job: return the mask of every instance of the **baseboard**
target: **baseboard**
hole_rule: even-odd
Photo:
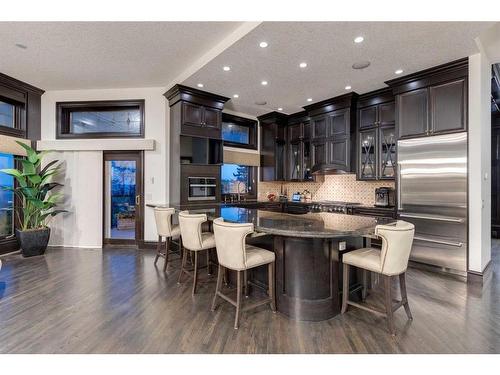
[[[473,284],[485,285],[491,280],[493,272],[492,271],[493,267],[491,266],[492,264],[491,260],[490,260],[482,272],[472,271],[468,271],[467,274],[467,282]]]
[[[157,249],[158,243],[158,241],[151,241],[139,240],[138,242],[137,240],[137,245],[140,250],[153,249]],[[172,247],[177,250],[178,250],[178,246],[176,242],[172,242]]]
[[[419,269],[436,273],[456,279],[465,282],[467,281],[467,274],[466,272],[438,266],[422,263],[414,261],[409,261],[409,266],[413,268]]]

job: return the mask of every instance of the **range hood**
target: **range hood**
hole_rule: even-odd
[[[333,164],[315,164],[311,169],[311,173],[314,175],[331,175],[348,174],[352,174],[355,172],[347,171],[346,172],[346,167],[345,165]]]

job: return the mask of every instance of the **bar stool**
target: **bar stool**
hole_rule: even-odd
[[[413,320],[407,297],[405,276],[407,268],[414,235],[414,225],[404,221],[397,221],[395,225],[377,225],[375,229],[375,235],[382,239],[382,249],[366,248],[358,249],[348,253],[343,256],[343,279],[342,314],[346,313],[348,304],[365,310],[383,315],[387,318],[389,330],[391,335],[395,335],[393,313],[403,305],[409,320]],[[349,274],[350,266],[356,267],[382,275],[384,280],[385,298],[385,311],[354,302],[349,300]],[[395,306],[392,302],[391,281],[393,276],[399,276],[401,295],[401,300],[397,302]]]
[[[174,208],[155,207],[154,210],[155,219],[158,236],[157,252],[154,263],[156,266],[159,257],[163,257],[165,260],[163,270],[165,273],[169,259],[169,254],[171,250],[172,239],[178,239],[177,245],[178,245],[180,256],[182,253],[182,241],[180,237],[180,229],[179,225],[172,225],[172,217],[175,212]],[[165,252],[162,251],[163,237],[165,237]]]
[[[252,223],[238,224],[224,222],[223,218],[217,218],[213,223],[217,254],[219,263],[216,289],[212,304],[212,312],[216,307],[216,302],[218,296],[225,300],[236,307],[236,312],[234,328],[238,330],[240,312],[248,310],[266,304],[270,304],[271,310],[276,312],[275,299],[275,285],[274,278],[275,256],[273,252],[260,248],[251,245],[245,244],[246,236],[254,232],[254,227]],[[268,281],[269,287],[268,292],[269,298],[250,304],[242,309],[241,296],[242,298],[242,275],[246,270],[263,265],[268,265]],[[232,270],[237,271],[237,292],[236,301],[230,298],[222,292],[223,275],[226,268]]]
[[[183,273],[190,275],[193,275],[193,281],[192,294],[194,295],[196,292],[198,273],[198,252],[206,250],[208,275],[210,275],[210,250],[215,248],[215,239],[213,233],[202,233],[202,224],[207,221],[207,214],[191,214],[187,211],[181,211],[179,214],[179,223],[184,250],[182,259],[182,263],[178,281],[180,284]],[[191,271],[186,268],[187,258],[187,253],[186,249],[194,253],[194,269]]]

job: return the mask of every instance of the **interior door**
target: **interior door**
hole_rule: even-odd
[[[143,154],[141,151],[135,152],[115,152],[113,151],[104,153],[104,189],[103,200],[104,204],[103,211],[104,215],[103,220],[103,244],[134,244],[143,239]]]

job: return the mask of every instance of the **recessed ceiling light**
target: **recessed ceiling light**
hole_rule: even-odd
[[[264,41],[260,42],[259,46],[262,48],[266,48],[268,45],[268,43]]]
[[[345,86],[345,90],[351,90],[351,86],[350,85],[346,85],[348,86]]]
[[[264,86],[268,84],[268,82],[267,81],[263,81],[262,80],[261,85],[265,85]]]
[[[279,106],[278,111],[282,111],[283,109],[284,108],[280,107]]]
[[[395,74],[399,74],[398,75],[404,72],[403,71],[402,69],[397,69],[395,72]]]
[[[203,88],[205,86],[201,83],[199,83],[196,85],[200,88]]]
[[[307,101],[310,102],[314,99],[311,98],[308,98]]]
[[[299,67],[302,68],[306,68],[307,67],[307,63],[305,62],[303,62],[299,64]]]
[[[267,101],[261,100],[263,101],[256,101],[255,104],[261,106],[267,105]]]
[[[224,66],[223,69],[225,71],[229,71],[232,69],[228,66]]]
[[[29,48],[25,45],[20,43],[16,43],[15,46],[21,49],[26,49]]]
[[[233,97],[235,98],[239,98],[239,95],[238,94],[234,94]]]
[[[360,43],[364,41],[364,37],[360,36],[359,36],[355,38],[354,41],[356,43]]]

